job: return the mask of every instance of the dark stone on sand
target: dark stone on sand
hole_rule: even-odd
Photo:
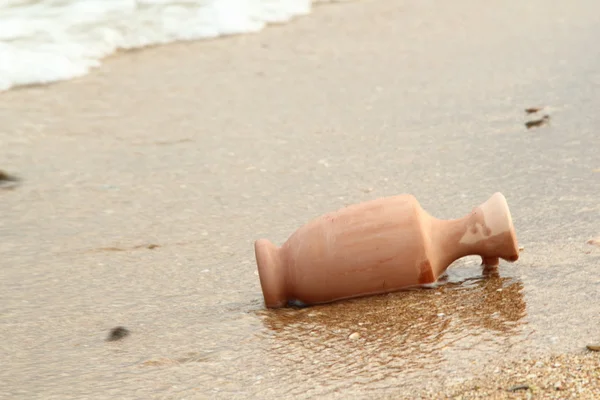
[[[533,120],[534,121],[529,121],[525,123],[526,128],[529,129],[536,128],[549,123],[550,119],[550,115],[544,115],[541,119]]]
[[[19,180],[16,176],[12,175],[9,174],[2,170],[0,170],[0,182],[4,181],[9,182],[18,182]]]
[[[123,327],[116,327],[111,330],[111,331],[107,339],[105,340],[110,341],[116,341],[120,340],[124,338],[130,334],[129,330]]]
[[[525,111],[527,114],[531,114],[536,113],[542,110],[544,108],[540,107],[529,107],[531,108],[526,108]]]

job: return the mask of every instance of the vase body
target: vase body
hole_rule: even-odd
[[[270,308],[282,307],[290,304],[309,305],[324,303],[355,297],[384,293],[435,282],[451,263],[463,256],[474,254],[480,255],[486,264],[497,264],[499,257],[512,262],[518,260],[518,248],[510,214],[504,196],[497,192],[487,202],[476,208],[468,215],[456,220],[438,220],[423,210],[413,195],[391,196],[349,206],[316,218],[300,228],[279,248],[265,238],[255,241],[255,252],[261,285],[266,306]]]

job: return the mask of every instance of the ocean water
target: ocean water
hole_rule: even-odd
[[[228,35],[258,32],[271,23],[285,23],[296,17],[309,14],[313,5],[312,0],[36,0],[2,0],[0,4],[0,91],[23,85],[48,83],[83,76],[93,68],[100,66],[103,58],[120,49],[130,49],[178,41],[207,39]]]

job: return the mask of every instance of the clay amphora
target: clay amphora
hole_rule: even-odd
[[[423,210],[415,197],[407,194],[382,198],[349,206],[316,218],[300,228],[279,248],[267,239],[260,239],[255,242],[255,253],[260,281],[265,303],[268,308],[277,308],[289,305],[311,305],[362,296],[384,293],[435,282],[454,261],[469,254],[482,256],[482,265],[497,266],[500,258],[510,262],[518,260],[519,250],[510,212],[505,197],[500,193],[496,193],[463,218],[448,220],[436,219]]]

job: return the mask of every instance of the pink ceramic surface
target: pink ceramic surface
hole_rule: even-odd
[[[456,260],[467,255],[480,255],[485,266],[496,266],[501,258],[512,263],[518,259],[519,253],[516,236],[506,198],[500,193],[495,193],[484,203],[473,209],[471,213],[459,219],[443,220],[435,218],[422,209],[415,197],[407,194],[382,198],[349,206],[316,218],[300,228],[279,248],[266,238],[255,241],[255,254],[265,305],[270,308],[283,307],[291,303],[309,305],[324,303],[355,297],[395,291],[409,287],[432,283]]]

